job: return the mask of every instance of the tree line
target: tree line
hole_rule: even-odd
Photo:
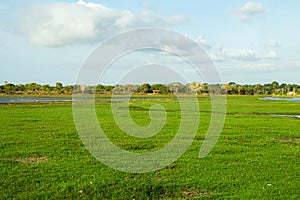
[[[0,93],[12,95],[24,95],[28,94],[43,95],[72,94],[74,93],[107,94],[146,94],[153,93],[153,90],[159,91],[160,94],[192,94],[201,95],[213,93],[232,95],[295,95],[300,94],[300,85],[294,84],[284,84],[286,83],[279,84],[276,80],[271,83],[263,84],[238,84],[233,82],[222,84],[209,85],[206,83],[193,82],[188,84],[183,84],[178,82],[167,84],[150,84],[146,83],[141,85],[133,84],[118,85],[112,86],[99,84],[95,86],[81,85],[68,85],[64,86],[61,82],[57,82],[54,87],[48,84],[42,85],[37,83],[19,84],[14,84],[6,82],[2,85],[0,85]]]

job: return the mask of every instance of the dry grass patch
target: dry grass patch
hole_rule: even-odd
[[[300,142],[300,138],[276,138],[277,141],[288,142]]]
[[[195,198],[197,197],[209,195],[210,194],[206,191],[201,189],[193,188],[189,188],[187,189],[181,190],[181,194],[183,198]]]
[[[29,157],[27,158],[20,158],[16,159],[17,162],[26,163],[34,163],[43,162],[47,162],[48,160],[48,158],[46,157]]]

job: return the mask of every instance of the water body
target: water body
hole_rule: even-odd
[[[277,100],[282,101],[289,101],[296,102],[300,102],[300,98],[292,98],[278,97],[263,97],[265,98],[261,98],[261,100],[270,100],[279,101]]]
[[[285,97],[287,98],[283,97],[264,97],[266,98],[261,98],[261,100],[266,100],[281,101],[299,102],[300,102],[300,98],[292,98],[288,97],[290,98]],[[281,117],[290,118],[296,118],[300,119],[300,115],[294,115],[290,114],[292,115],[282,114],[267,114],[267,116]]]
[[[73,100],[70,98],[57,98],[47,97],[43,98],[39,97],[13,97],[5,98],[7,97],[2,98],[1,96],[0,101],[0,103],[26,103],[43,102],[68,102]]]
[[[51,97],[9,97],[8,98],[4,97],[0,97],[0,103],[25,103],[44,102],[71,102],[72,100],[72,98]],[[275,97],[265,97],[260,99],[261,100],[270,100],[279,101],[277,100],[283,101],[300,102],[300,98],[293,98]],[[112,99],[110,98],[96,98],[96,100],[115,100],[119,101],[126,100],[128,99],[124,97],[113,97]],[[136,98],[140,100],[144,98]]]
[[[72,100],[72,97],[7,97],[9,98],[4,97],[0,97],[0,103],[32,103],[55,102],[70,102],[79,100],[85,100],[80,98],[78,99],[76,99],[76,98]],[[114,98],[108,97],[103,97],[97,98],[96,96],[95,101],[125,101],[129,100],[128,97],[112,97]],[[139,98],[129,98],[132,100],[149,100],[149,98],[137,97]],[[163,99],[165,98],[163,97],[162,97],[157,99]],[[91,100],[87,98],[86,100]],[[166,98],[164,99],[169,99],[170,98]],[[152,98],[155,99],[157,98]]]
[[[300,115],[292,115],[278,114],[267,114],[267,116],[282,117],[292,118],[296,118],[300,119]]]

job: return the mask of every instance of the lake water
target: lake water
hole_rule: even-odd
[[[0,103],[24,103],[43,102],[68,102],[72,101],[72,98],[65,98],[55,97],[57,98],[51,97],[43,97],[45,98],[37,97],[10,97],[8,98],[4,97],[0,97]],[[265,98],[261,98],[261,100],[273,100],[277,101],[279,100],[283,101],[300,102],[300,98],[293,98],[275,97],[263,97]],[[113,100],[127,100],[127,98],[118,97],[114,97]],[[102,100],[107,99],[105,100],[110,100],[110,98],[101,98]],[[139,97],[138,99],[140,99]]]
[[[289,101],[296,102],[300,102],[300,98],[292,98],[278,97],[264,97],[266,98],[261,98],[261,100],[272,100],[279,101],[277,100],[284,101]]]
[[[299,102],[300,102],[300,98],[292,98],[276,97],[264,97],[266,98],[261,98],[261,100],[266,100],[281,101]],[[281,117],[296,118],[300,119],[300,115],[294,115],[290,114],[292,115],[280,114],[267,114],[267,116]]]
[[[2,98],[1,96],[0,101],[0,103],[25,103],[42,102],[61,102],[72,101],[72,99],[70,98],[55,98],[49,97],[49,98],[31,97],[13,97],[5,98],[7,97]]]
[[[39,103],[48,102],[71,102],[73,98],[69,97],[64,97],[66,98],[60,97],[55,97],[57,98],[51,97],[10,97],[8,98],[4,97],[0,97],[0,103],[36,103],[41,102]],[[95,100],[98,101],[125,101],[129,99],[126,97],[112,97],[114,98],[107,97],[103,97],[97,98],[96,96]],[[148,100],[148,98],[143,98],[137,97],[139,98],[132,98],[130,99],[144,100]],[[75,97],[74,101],[81,100],[83,99],[76,99]],[[85,100],[90,100],[88,99],[87,99]]]
[[[300,119],[300,115],[292,115],[278,114],[267,114],[267,116],[281,117],[295,118],[296,118]]]

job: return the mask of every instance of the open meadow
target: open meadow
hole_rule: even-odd
[[[178,160],[164,168],[154,172],[142,173],[127,173],[118,171],[107,166],[98,161],[90,154],[81,141],[76,130],[73,119],[71,102],[0,103],[0,199],[121,199],[175,199],[184,198],[207,199],[300,199],[300,119],[296,117],[300,114],[300,102],[260,100],[260,96],[227,96],[227,111],[225,124],[219,140],[211,153],[204,158],[199,159],[198,154],[207,130],[211,114],[209,96],[199,96],[200,112],[200,125],[199,130],[191,146]],[[146,100],[137,98],[131,101],[129,106],[131,115],[137,124],[144,125],[149,124],[149,107],[155,103],[163,105],[167,112],[167,122],[159,134],[150,138],[142,139],[135,139],[124,134],[118,128],[113,119],[109,100],[100,97],[96,102],[96,109],[99,123],[109,138],[117,145],[123,149],[134,152],[153,151],[167,144],[175,135],[180,123],[180,108],[177,101],[171,97],[158,95]]]

